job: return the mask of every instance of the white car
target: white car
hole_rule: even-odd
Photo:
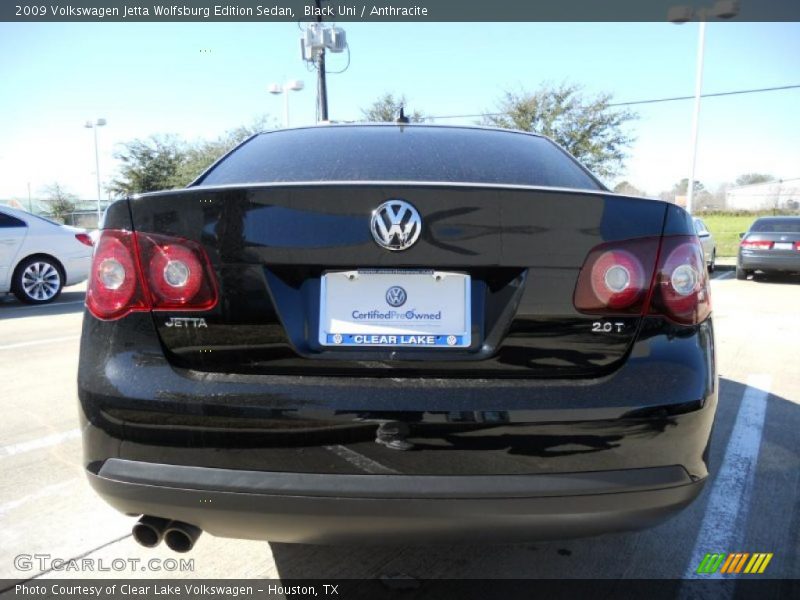
[[[93,241],[85,230],[63,225],[32,214],[5,206],[0,206],[0,293],[12,292],[20,301],[31,304],[42,304],[50,302],[57,298],[63,287],[83,282],[88,278],[93,248]]]

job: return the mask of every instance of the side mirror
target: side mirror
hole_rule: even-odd
[[[700,233],[699,232],[698,237],[702,238],[706,238],[710,236],[710,234],[708,231],[704,231]]]
[[[743,232],[741,233],[739,233],[739,239],[742,239],[745,235],[745,233]]]

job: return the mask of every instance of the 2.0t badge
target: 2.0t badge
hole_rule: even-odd
[[[371,230],[374,240],[381,246],[389,250],[396,251],[404,250],[412,246],[420,236],[422,224],[418,211],[409,203],[403,200],[392,199],[385,202],[373,211],[371,221]]]

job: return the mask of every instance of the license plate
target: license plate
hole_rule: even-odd
[[[793,248],[793,243],[789,242],[775,242],[773,248],[773,249],[778,250],[792,250]]]
[[[325,346],[436,347],[441,348],[469,347],[471,341],[470,275],[432,270],[355,270],[353,271],[329,272],[323,275],[321,285],[319,343]]]

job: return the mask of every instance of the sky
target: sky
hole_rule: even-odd
[[[315,75],[300,58],[299,27],[294,23],[105,23],[1,23],[0,35],[0,199],[27,198],[29,183],[34,199],[53,181],[84,199],[96,198],[93,132],[83,126],[88,119],[105,118],[108,124],[98,130],[101,182],[110,181],[119,165],[112,155],[126,141],[171,132],[189,140],[214,137],[267,113],[279,126],[283,119],[283,97],[268,94],[268,84],[300,78],[307,88],[290,94],[291,125],[312,125],[315,120]],[[331,120],[360,119],[361,110],[386,91],[406,94],[410,110],[438,116],[492,112],[504,90],[534,90],[542,83],[580,83],[587,94],[609,93],[619,102],[694,94],[698,24],[640,23],[342,23],[352,52],[349,69],[327,77]],[[765,172],[784,179],[800,177],[800,89],[704,99],[701,112],[696,176],[709,190],[746,172]],[[707,25],[703,92],[711,92],[800,84],[800,24],[713,22]],[[692,100],[633,106],[639,117],[627,127],[634,138],[623,173],[606,183],[627,180],[653,196],[689,175]],[[329,71],[345,67],[346,55],[329,55]],[[471,124],[478,119],[436,119],[436,123]]]

